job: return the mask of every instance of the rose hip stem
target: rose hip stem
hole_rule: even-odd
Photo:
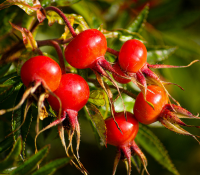
[[[51,40],[45,40],[43,41],[38,41],[37,44],[38,42],[38,47],[49,45],[54,47],[57,53],[59,58],[59,62],[62,73],[62,74],[66,73],[65,70],[64,55],[63,57],[62,48],[61,50],[60,46],[57,41]]]
[[[119,54],[119,51],[113,50],[115,49],[109,48],[107,46],[107,52],[108,52],[116,56],[120,55]]]
[[[59,9],[53,6],[48,6],[50,7],[46,7],[45,10],[47,11],[51,10],[49,11],[54,11],[63,19],[65,23],[68,27],[73,37],[76,37],[77,34],[76,33],[71,25],[69,21],[63,12]]]

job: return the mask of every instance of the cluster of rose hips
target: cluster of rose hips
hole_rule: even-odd
[[[139,122],[143,124],[150,124],[159,121],[167,128],[178,133],[193,136],[196,140],[195,136],[182,129],[179,125],[188,126],[180,120],[180,114],[186,118],[198,118],[183,108],[178,105],[171,104],[169,99],[170,95],[164,87],[164,83],[159,78],[150,68],[180,67],[181,66],[158,65],[151,65],[147,63],[147,51],[145,46],[141,41],[134,39],[129,40],[124,43],[119,52],[111,49],[107,47],[107,41],[103,33],[96,29],[89,29],[77,34],[73,33],[73,38],[65,48],[64,56],[67,62],[76,69],[82,69],[89,68],[94,71],[97,77],[102,76],[110,80],[118,90],[120,92],[117,84],[113,79],[122,84],[132,82],[136,84],[141,90],[135,101],[133,110],[133,114],[127,111],[119,112],[115,112],[113,102],[111,96],[111,110],[112,116],[106,119],[105,123],[107,130],[107,143],[116,146],[118,150],[114,163],[113,175],[115,173],[119,160],[122,159],[128,163],[128,174],[130,175],[131,171],[131,153],[136,154],[141,160],[145,170],[149,174],[146,168],[147,161],[144,155],[134,140],[139,129]],[[21,69],[21,77],[22,81],[27,88],[21,101],[16,107],[6,110],[0,110],[0,114],[16,109],[23,103],[26,98],[31,96],[34,100],[38,102],[38,115],[40,119],[46,118],[43,116],[45,107],[44,103],[45,97],[52,108],[57,114],[57,119],[46,128],[57,124],[68,131],[70,143],[66,151],[68,155],[68,148],[72,145],[72,137],[76,132],[77,140],[77,156],[78,158],[78,150],[80,142],[80,127],[78,121],[78,111],[83,108],[89,99],[90,91],[87,82],[80,75],[72,73],[67,73],[61,69],[57,62],[46,56],[41,55],[33,57],[24,63]],[[104,56],[107,51],[117,56],[116,62],[112,64],[107,61]],[[84,175],[88,173],[77,158],[78,163],[80,168],[73,162],[81,171]],[[113,78],[112,78],[108,72],[112,72]]]

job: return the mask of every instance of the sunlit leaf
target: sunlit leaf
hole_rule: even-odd
[[[164,47],[159,46],[149,47],[147,45],[147,51],[148,49],[147,56],[147,62],[150,64],[154,64],[158,62],[160,62],[166,59],[172,54],[174,53],[177,48],[178,47],[163,46]]]
[[[146,6],[145,7],[136,18],[134,21],[127,29],[128,30],[132,32],[137,32],[137,33],[141,32],[141,31],[144,26],[144,22],[145,24],[148,13],[149,9],[149,8],[150,7]]]
[[[78,24],[80,26],[81,30],[85,30],[89,28],[89,27],[85,20],[82,16],[75,14],[65,14],[65,15],[71,23],[72,24]],[[65,24],[63,20],[56,12],[52,11],[47,11],[47,17],[49,26],[53,25],[55,22],[62,25],[66,25]]]
[[[106,133],[107,132],[105,122],[103,118],[103,117],[98,109],[97,107],[96,109],[96,106],[90,103],[86,105],[86,108],[89,116],[91,120],[99,135],[102,141],[106,146],[107,142]]]
[[[135,141],[141,145],[141,147],[147,151],[156,161],[162,165],[171,172],[176,175],[178,175],[179,174],[175,167],[174,166],[168,154],[166,149],[164,147],[160,141],[148,128],[143,125],[140,125],[138,133],[135,139]]]
[[[105,104],[105,97],[106,99],[104,92],[101,90],[95,90],[90,92],[90,96],[88,101],[98,106],[104,106]]]
[[[44,7],[51,6],[49,5],[62,6],[68,6],[78,2],[82,0],[53,0],[55,1],[49,0],[41,0],[41,5]]]
[[[8,156],[1,162],[0,163],[1,167],[0,165],[0,172],[15,165],[15,163],[19,160],[16,158],[18,158],[20,154],[22,149],[22,144],[20,136],[16,141],[15,144],[14,144],[12,149]]]
[[[113,38],[111,39],[116,38],[120,39],[119,40],[124,42],[131,39],[137,39],[135,38],[141,39],[142,37],[142,36],[135,32],[132,32],[126,29],[116,29],[112,31],[107,31],[104,29],[100,31],[105,34],[104,35],[107,37],[105,38]]]
[[[49,146],[45,146],[44,148],[40,150],[35,154],[27,160],[13,171],[10,175],[23,175],[27,174],[33,170],[44,158],[48,154],[49,148]]]
[[[45,165],[31,175],[49,175],[54,174],[55,171],[62,166],[63,166],[68,163],[70,162],[70,158],[60,158],[62,159],[58,159],[51,162]]]
[[[123,100],[124,98],[124,103],[126,107],[126,111],[132,112],[133,110],[134,103],[134,99],[131,97],[127,95],[123,94],[122,93]],[[120,112],[123,111],[123,107],[122,102],[120,98],[118,98],[115,102],[115,108],[116,112]]]
[[[7,8],[13,5],[16,5],[22,9],[29,15],[33,15],[34,13],[35,12],[41,8],[41,5],[37,2],[39,1],[35,1],[37,3],[32,2],[34,1],[29,0],[8,0],[4,1],[1,5],[0,3],[0,10],[3,10],[1,9]]]
[[[25,28],[20,27],[11,23],[12,27],[17,30],[21,32],[23,38],[23,42],[27,50],[31,50],[33,51],[37,49],[37,43],[34,38],[31,32]]]

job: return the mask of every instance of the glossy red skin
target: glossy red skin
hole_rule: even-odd
[[[140,92],[135,101],[134,109],[133,109],[135,117],[140,123],[146,124],[150,124],[156,122],[163,108],[168,102],[168,98],[165,91],[160,87],[159,86],[151,85],[152,86],[148,86],[149,92],[147,89],[146,100],[154,105],[154,109],[144,100],[144,96],[142,92]]]
[[[62,104],[62,108],[64,112],[67,109],[78,111],[87,103],[89,97],[90,91],[89,92],[89,87],[85,79],[78,75],[76,74],[71,73],[67,74],[63,74],[59,86],[54,92],[60,99]],[[60,107],[58,100],[53,96],[51,94],[47,99],[53,109],[58,112]]]
[[[117,127],[115,122],[114,121],[111,117],[105,120],[105,122],[107,129],[107,143],[111,145],[117,146],[119,147],[129,145],[131,141],[133,141],[137,134],[139,127],[138,121],[135,119],[134,115],[129,112],[127,112],[127,122],[123,112],[121,112],[115,114],[115,119],[117,122],[123,134],[121,133]]]
[[[126,84],[132,81],[129,79],[122,78],[113,73],[112,75],[114,79],[118,82],[122,84]],[[112,66],[119,75],[127,77],[126,76],[126,75],[121,69],[118,62],[116,62],[116,63],[112,65]]]
[[[107,41],[105,37],[101,32],[96,29],[89,29],[87,30],[86,30],[77,35],[67,46],[65,50],[65,57],[68,63],[72,66],[79,69],[90,68],[92,68],[94,61],[101,57],[105,55],[107,48]]]
[[[41,81],[44,86],[46,86],[52,91],[56,90],[59,85],[61,79],[62,73],[60,68],[57,62],[56,62],[52,59],[46,56],[37,56],[31,58],[24,63],[21,69],[21,77],[22,81],[27,88],[32,82],[34,82]]]
[[[134,39],[133,39],[125,42],[122,46],[119,52],[119,55],[118,59],[120,67],[125,71],[129,73],[135,73],[142,68],[145,64],[147,60],[147,50],[145,46],[141,41]]]

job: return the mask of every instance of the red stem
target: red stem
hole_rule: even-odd
[[[31,33],[33,33],[38,25],[39,25],[39,21],[37,20],[33,25],[30,30]]]
[[[62,74],[65,74],[66,73],[65,70],[64,56],[63,55],[62,50],[59,45],[56,41],[50,41],[50,45],[51,43],[52,45],[56,50],[59,58],[60,67],[61,67]]]
[[[107,48],[107,52],[108,52],[116,56],[120,55],[119,54],[119,51],[113,50],[115,49]]]
[[[41,40],[37,41],[38,47],[45,46],[46,45],[50,45],[50,42],[54,41],[58,43],[59,44],[65,44],[70,42],[73,38],[74,37],[70,37],[70,38],[64,40],[58,39],[53,39],[45,40]]]
[[[65,70],[64,56],[63,55],[62,50],[59,45],[58,42],[57,42],[54,40],[45,40],[41,41],[38,41],[38,46],[41,47],[39,46],[49,45],[54,47],[55,48],[59,58],[60,67],[61,67],[62,74],[65,74],[66,73]]]
[[[50,6],[45,8],[46,11],[51,10],[49,11],[54,11],[63,19],[65,23],[68,27],[73,37],[76,37],[77,35],[74,30],[69,21],[63,12],[59,9],[53,6]]]

